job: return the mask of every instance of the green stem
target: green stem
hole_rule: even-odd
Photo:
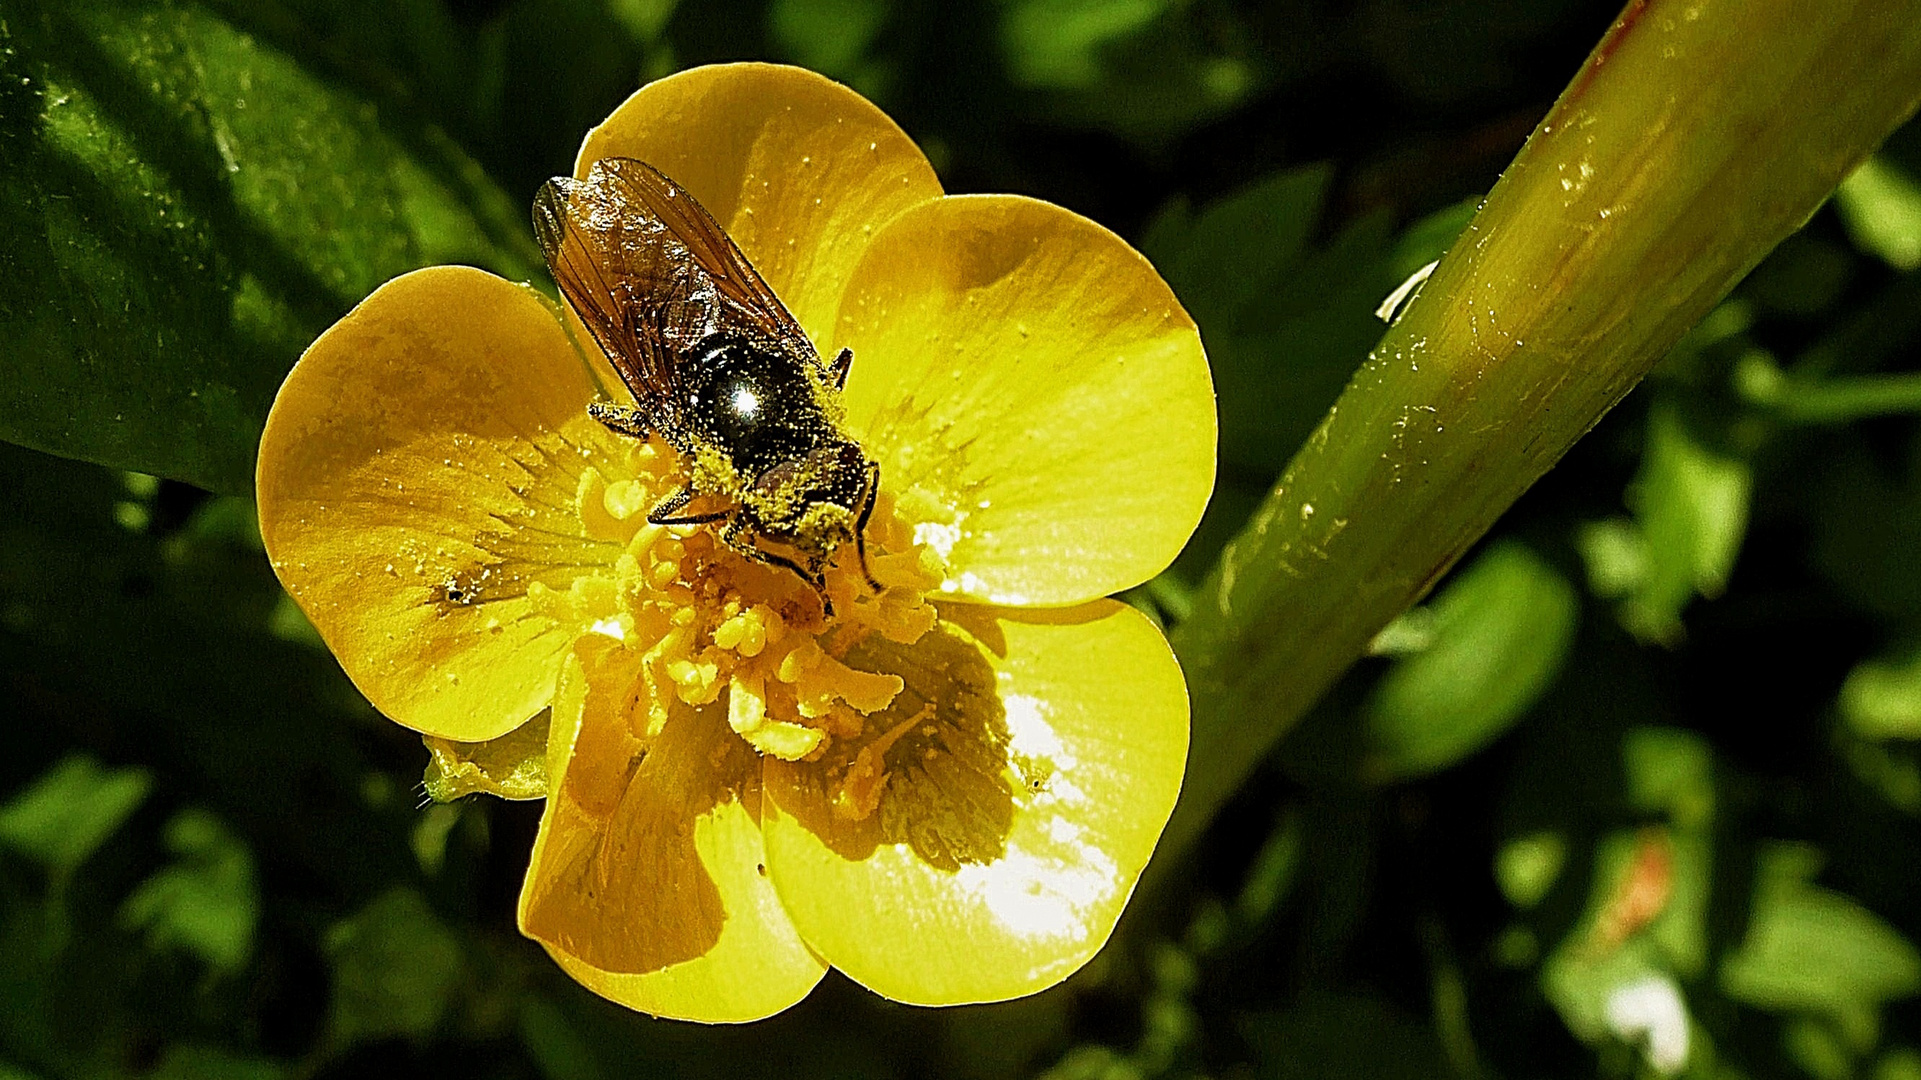
[[[1197,594],[1193,613],[1173,635],[1193,691],[1194,727],[1186,789],[1165,837],[1156,881],[1165,880],[1215,813],[1271,748],[1395,615],[1417,599],[1747,271],[1817,208],[1835,187],[1921,100],[1921,0],[1639,0],[1631,2],[1499,182],[1467,231],[1360,370]]]
[[[1840,424],[1867,417],[1921,412],[1921,373],[1878,375],[1839,376],[1818,380],[1801,379],[1787,374],[1763,355],[1743,357],[1735,371],[1735,383],[1743,398],[1752,404],[1769,410],[1781,421],[1802,424]]]

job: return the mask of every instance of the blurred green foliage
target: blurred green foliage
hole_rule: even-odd
[[[178,949],[198,957],[215,976],[242,970],[250,955],[260,906],[251,853],[216,817],[204,811],[186,809],[170,819],[161,835],[166,846],[177,860],[143,882],[128,896],[119,913],[122,926],[145,929],[148,948],[159,953]]]
[[[1433,603],[1410,612],[1383,634],[1384,639],[1402,638],[1397,647],[1407,653],[1375,683],[1364,712],[1372,752],[1361,768],[1375,782],[1400,780],[1452,765],[1494,739],[1523,716],[1558,673],[1571,644],[1578,617],[1578,601],[1573,589],[1559,572],[1516,542],[1502,542],[1489,547],[1472,565],[1455,574]]]
[[[0,842],[39,861],[55,874],[66,876],[99,847],[144,800],[152,783],[145,769],[105,769],[86,755],[75,755],[64,759],[0,809]]]
[[[1209,518],[1176,568],[1129,599],[1178,622],[1196,581],[1380,335],[1379,301],[1443,250],[1615,11],[1578,0],[967,0],[161,0],[0,6],[0,439],[0,685],[14,717],[0,765],[0,1078],[531,1077],[1520,1077],[1921,1078],[1921,259],[1921,127],[1905,130],[1719,309],[1330,694],[1218,822],[1179,889],[1132,913],[1112,949],[1061,988],[1028,1000],[932,1013],[883,1003],[836,976],[793,1012],[747,1029],[709,1030],[636,1017],[582,992],[513,931],[513,904],[539,807],[480,799],[416,810],[425,751],[358,698],[266,569],[247,500],[254,440],[278,380],[310,338],[388,275],[453,260],[539,279],[524,210],[539,180],[568,169],[581,134],[643,80],[691,63],[751,57],[805,62],[869,93],[925,146],[951,190],[1034,193],[1102,220],[1153,258],[1202,326],[1221,396],[1223,471]]]

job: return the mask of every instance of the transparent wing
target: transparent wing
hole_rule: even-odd
[[[802,330],[718,223],[684,190],[652,167],[635,159],[613,158],[596,162],[585,181],[557,178],[543,185],[534,202],[534,229],[559,287],[646,411],[671,424],[677,404],[675,361],[704,339],[719,332],[799,355],[818,368],[820,359]]]
[[[773,334],[784,344],[797,344],[813,355],[813,348],[796,321],[716,220],[691,195],[653,167],[636,159],[616,158],[598,161],[590,174],[589,184],[602,177],[613,190],[644,206],[683,244],[731,307],[752,320],[760,332]]]

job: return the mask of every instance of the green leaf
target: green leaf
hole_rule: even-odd
[[[1627,731],[1622,746],[1627,804],[1642,812],[1663,814],[1679,828],[1704,830],[1710,822],[1715,804],[1712,751],[1704,740],[1690,732],[1671,728],[1643,727]]]
[[[211,813],[190,809],[177,814],[166,826],[164,840],[178,861],[143,882],[124,902],[120,915],[123,925],[145,931],[149,945],[157,951],[181,950],[197,956],[216,974],[231,973],[244,967],[251,953],[261,904],[251,855],[243,842]]]
[[[1600,521],[1584,523],[1576,530],[1574,542],[1585,564],[1589,590],[1596,596],[1612,599],[1629,595],[1647,579],[1649,572],[1649,558],[1646,540],[1641,531],[1631,519],[1616,517]]]
[[[1226,8],[1209,13],[1214,21],[1229,22],[1232,29],[1204,25],[1189,5],[1172,0],[1000,0],[999,42],[1009,78],[1017,86],[1040,93],[1039,102],[1050,120],[1103,129],[1153,147],[1246,101],[1266,76],[1258,54],[1222,44],[1246,37]]]
[[[1468,226],[1483,200],[1475,196],[1440,209],[1410,224],[1394,244],[1389,263],[1391,273],[1404,279],[1441,258]]]
[[[1861,661],[1847,676],[1839,696],[1839,711],[1855,733],[1870,740],[1900,739],[1921,741],[1921,643],[1910,642],[1892,655]]]
[[[1665,816],[1670,824],[1609,832],[1595,848],[1590,889],[1584,912],[1541,967],[1542,988],[1574,1035],[1590,1042],[1623,1037],[1610,1008],[1654,980],[1664,980],[1672,991],[1675,980],[1692,981],[1706,966],[1709,954],[1708,915],[1714,864],[1712,835],[1713,761],[1709,748],[1697,735],[1674,729],[1645,727],[1625,731],[1620,747],[1625,789],[1615,797],[1640,812]]]
[[[1516,908],[1527,909],[1536,906],[1548,893],[1559,877],[1567,856],[1567,841],[1560,832],[1540,831],[1505,842],[1496,853],[1495,878],[1504,895]]]
[[[1102,78],[1100,51],[1106,47],[1143,33],[1157,19],[1172,11],[1172,0],[1025,0],[1007,5],[1002,31],[1011,73],[1016,82],[1033,87],[1086,88]]]
[[[1505,542],[1491,548],[1448,584],[1433,606],[1432,644],[1424,651],[1400,658],[1376,686],[1365,710],[1372,753],[1367,772],[1380,780],[1399,779],[1447,768],[1487,744],[1521,719],[1558,673],[1572,641],[1578,613],[1575,591],[1559,573],[1519,543]]]
[[[1815,1080],[1847,1080],[1854,1075],[1852,1055],[1833,1025],[1802,1017],[1789,1021],[1783,1033],[1783,1046],[1789,1057]]]
[[[1742,944],[1721,965],[1721,984],[1733,999],[1770,1011],[1819,1013],[1857,1024],[1887,1002],[1921,992],[1921,952],[1884,921],[1845,895],[1809,883],[1821,864],[1819,853],[1803,845],[1780,843],[1762,849],[1747,932]]]
[[[1859,434],[1851,431],[1812,495],[1813,524],[1817,530],[1813,562],[1856,607],[1908,623],[1921,616],[1921,561],[1912,556],[1921,546],[1921,442],[1911,441],[1901,460],[1891,465],[1880,458]]]
[[[1877,1065],[1873,1075],[1873,1080],[1921,1080],[1921,1052],[1908,1048],[1901,1048],[1888,1052]]]
[[[1172,284],[1196,319],[1218,333],[1233,333],[1243,317],[1243,310],[1264,297],[1266,284],[1302,256],[1320,216],[1332,178],[1331,166],[1314,165],[1278,172],[1215,201],[1197,213],[1179,199],[1164,209],[1141,238],[1141,247]]]
[[[831,75],[845,77],[854,72],[868,52],[889,14],[889,0],[773,0],[766,13],[772,37],[800,64]]]
[[[1889,803],[1911,815],[1921,817],[1921,755],[1897,746],[1859,739],[1843,739],[1840,748],[1849,768],[1861,783],[1878,794]]]
[[[1724,588],[1745,534],[1753,484],[1752,471],[1746,459],[1709,438],[1702,423],[1687,414],[1674,400],[1662,400],[1651,411],[1642,466],[1629,492],[1644,543],[1644,573],[1622,606],[1622,623],[1644,640],[1674,643],[1682,634],[1681,611],[1695,595],[1716,596]]]
[[[678,5],[678,0],[610,0],[607,6],[609,13],[640,41],[651,42],[662,36]]]
[[[145,1080],[278,1080],[288,1072],[282,1065],[274,1061],[240,1056],[216,1047],[177,1045],[168,1048],[160,1064]]]
[[[0,270],[10,286],[0,301],[0,439],[239,494],[249,491],[257,436],[282,375],[312,338],[380,282],[422,264],[465,261],[526,278],[539,265],[520,226],[500,227],[500,193],[437,135],[327,85],[295,62],[191,2],[155,0],[131,4],[27,5],[0,20],[0,182]]]
[[[1891,161],[1878,156],[1862,163],[1838,188],[1834,203],[1857,246],[1876,255],[1898,270],[1912,270],[1921,267],[1921,184]]]
[[[1842,298],[1859,262],[1846,245],[1828,240],[1810,232],[1801,232],[1790,237],[1768,256],[1742,286],[1741,294],[1768,311],[1806,319],[1822,314]]]
[[[39,686],[59,700],[36,730],[54,745],[88,735],[93,715],[115,718],[115,731],[138,732],[143,760],[192,788],[195,802],[213,809],[282,863],[319,876],[336,892],[365,892],[411,865],[412,857],[359,797],[369,766],[359,747],[355,718],[373,719],[373,712],[325,651],[277,640],[268,625],[284,594],[264,559],[247,538],[189,524],[166,535],[126,530],[113,521],[114,503],[127,495],[120,477],[105,469],[0,443],[0,489],[9,492],[10,512],[0,516],[0,667],[15,684]],[[169,504],[185,493],[165,484],[160,502]]]
[[[63,759],[0,809],[0,842],[37,859],[57,873],[70,873],[114,833],[145,799],[152,782],[147,771],[136,768],[107,768],[86,755],[72,755]]]
[[[1246,925],[1258,925],[1270,916],[1299,879],[1306,838],[1306,829],[1303,817],[1298,811],[1289,809],[1270,831],[1249,868],[1235,904],[1235,914]]]
[[[334,1037],[344,1044],[397,1036],[424,1038],[432,1032],[451,1009],[463,981],[465,962],[460,942],[415,890],[396,887],[335,927],[328,934],[324,945],[334,973],[330,1023]]]

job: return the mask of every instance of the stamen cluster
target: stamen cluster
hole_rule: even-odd
[[[788,761],[816,760],[835,739],[852,740],[864,733],[870,716],[887,708],[904,686],[900,676],[849,666],[848,654],[872,634],[906,646],[918,641],[939,619],[925,595],[942,580],[944,568],[930,546],[916,543],[884,493],[867,530],[871,571],[883,588],[875,593],[856,566],[836,564],[828,571],[826,593],[834,615],[827,616],[821,596],[790,572],[751,561],[724,546],[706,526],[659,526],[646,521],[649,510],[681,483],[677,454],[653,441],[635,443],[623,461],[583,470],[575,498],[582,529],[591,539],[623,546],[609,573],[582,576],[564,591],[532,583],[527,594],[542,614],[615,640],[624,656],[623,675],[637,679],[634,737],[656,737],[673,718],[672,699],[697,707],[724,700],[729,726],[759,753]],[[864,794],[881,768],[873,761],[843,804],[857,817],[871,812],[878,796]]]

